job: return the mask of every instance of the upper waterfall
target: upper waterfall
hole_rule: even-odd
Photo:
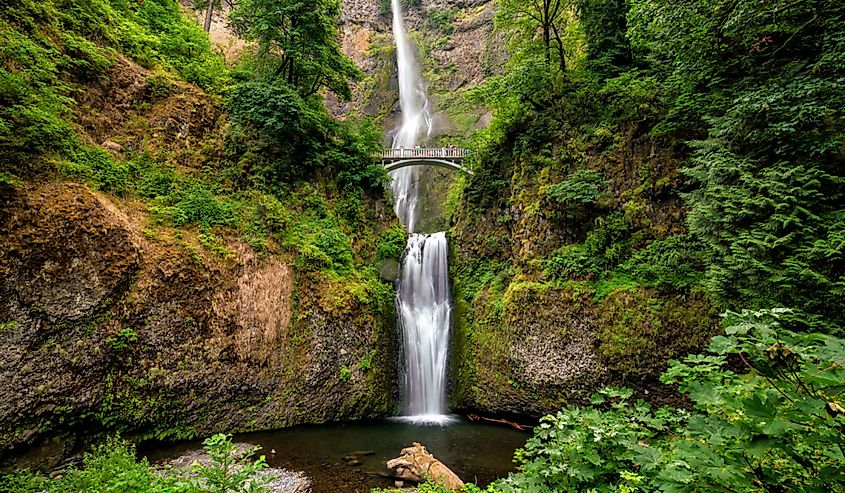
[[[414,148],[421,139],[430,137],[432,128],[431,104],[427,96],[424,83],[420,75],[420,70],[415,54],[415,48],[408,39],[405,29],[400,0],[392,0],[393,28],[396,46],[401,114],[402,118],[401,123],[393,138],[392,148]],[[417,187],[418,179],[418,170],[414,166],[397,170],[391,173],[393,180],[391,186],[396,201],[395,210],[401,222],[411,233],[415,232],[417,223],[417,206],[419,199]]]

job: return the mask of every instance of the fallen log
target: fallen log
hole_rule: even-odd
[[[400,456],[387,462],[387,467],[393,470],[393,475],[400,479],[420,483],[430,479],[450,490],[458,489],[464,485],[463,481],[452,471],[428,452],[424,446],[414,441],[413,446],[402,449]]]
[[[470,414],[466,416],[470,421],[483,421],[491,423],[502,424],[510,426],[517,430],[521,431],[525,431],[526,428],[534,428],[530,425],[524,425],[516,422],[503,419],[497,419],[485,417],[474,414]]]

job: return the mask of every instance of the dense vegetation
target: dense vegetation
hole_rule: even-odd
[[[0,15],[0,61],[0,163],[3,183],[14,184],[19,179],[59,176],[81,179],[106,192],[153,201],[152,210],[174,225],[228,226],[246,225],[245,237],[260,239],[279,226],[278,211],[265,220],[255,213],[281,201],[298,202],[289,196],[305,180],[331,178],[331,187],[354,199],[360,191],[380,193],[385,177],[382,168],[370,166],[370,154],[379,144],[379,132],[367,121],[340,123],[330,117],[316,89],[329,88],[347,97],[346,77],[356,71],[338,52],[336,34],[337,4],[308,19],[329,31],[304,31],[298,44],[334,52],[338,72],[315,74],[304,91],[302,78],[278,78],[278,69],[266,60],[277,50],[264,46],[231,70],[211,48],[208,37],[194,21],[186,19],[175,0],[155,0],[139,3],[116,0],[32,2],[25,0],[12,2]],[[208,105],[221,97],[230,120],[224,131],[209,136],[190,174],[175,171],[181,156],[139,148],[115,156],[87,142],[74,130],[74,120],[79,119],[78,95],[98,80],[107,79],[123,54],[150,71],[146,78],[146,99],[135,103],[142,110],[180,91],[179,78],[209,91]],[[261,20],[253,5],[246,3],[234,13],[245,31]],[[314,67],[322,64],[309,52],[296,52],[296,66]],[[281,32],[285,25],[267,27],[266,33]]]
[[[804,329],[838,333],[845,320],[837,301],[842,297],[845,262],[843,247],[843,173],[845,41],[843,7],[836,1],[768,2],[706,0],[697,2],[581,0],[573,3],[548,1],[525,7],[503,0],[496,23],[507,39],[512,56],[505,73],[476,91],[479,98],[493,103],[497,119],[477,140],[480,148],[477,173],[462,191],[470,207],[502,206],[502,192],[515,168],[531,172],[543,195],[537,206],[559,213],[565,229],[580,231],[581,241],[569,241],[542,261],[546,279],[625,281],[674,292],[701,288],[719,309],[791,307],[805,316],[794,319]],[[633,179],[615,167],[614,154],[643,142],[672,151],[637,164]],[[683,228],[683,216],[660,217],[660,208],[682,198],[688,214]]]
[[[602,362],[619,381],[670,384],[689,399],[689,409],[654,408],[620,387],[602,390],[584,407],[571,406],[545,418],[517,457],[520,471],[490,486],[489,491],[841,491],[845,476],[843,385],[845,261],[845,6],[835,0],[546,0],[535,2],[499,0],[496,27],[511,54],[504,72],[465,96],[490,106],[496,116],[489,127],[475,136],[474,176],[458,179],[449,200],[455,233],[467,239],[455,273],[458,319],[490,346],[514,309],[548,301],[553,290],[567,303],[558,312],[589,306],[597,325],[594,344]],[[0,197],[32,181],[66,178],[141,204],[150,221],[145,236],[195,234],[205,249],[225,259],[230,253],[221,237],[235,234],[259,251],[289,254],[299,273],[343,280],[335,287],[383,307],[392,292],[378,277],[378,265],[401,255],[405,234],[397,227],[377,231],[370,201],[380,199],[386,174],[368,163],[381,133],[369,120],[339,122],[329,116],[323,98],[327,91],[348,99],[349,83],[362,75],[340,51],[338,40],[339,1],[242,0],[232,14],[235,30],[257,48],[228,67],[196,23],[185,18],[174,0],[12,0],[0,12]],[[176,94],[199,98],[214,109],[213,130],[187,157],[164,143],[111,151],[83,130],[83,94],[123,69],[124,56],[143,80],[143,96],[132,104],[138,118]],[[125,443],[112,442],[88,455],[85,469],[55,480],[25,473],[6,477],[0,486],[22,491],[200,491],[241,487],[264,462],[245,463],[233,477],[226,438],[208,442],[218,462],[192,476],[159,477]],[[138,432],[150,417],[135,409],[116,416],[108,408],[95,418],[112,431]],[[509,389],[518,385],[499,372],[497,353],[472,355]],[[454,11],[428,12],[428,27],[448,34]],[[126,328],[106,342],[117,351],[132,345],[134,333]],[[518,245],[513,236],[538,233],[539,245]],[[719,335],[713,338],[715,312],[728,312]],[[144,429],[148,436],[173,437],[173,430]],[[686,356],[709,341],[706,354]]]
[[[653,408],[624,389],[607,389],[592,397],[590,407],[570,407],[547,417],[517,457],[519,472],[491,486],[490,491],[840,491],[843,477],[842,334],[845,318],[840,301],[845,283],[843,168],[845,161],[845,7],[834,1],[749,1],[587,0],[522,3],[501,0],[496,21],[512,55],[504,72],[469,95],[492,105],[496,116],[489,128],[475,136],[478,149],[473,176],[456,184],[450,202],[457,235],[479,234],[482,239],[457,249],[456,298],[467,326],[458,330],[483,347],[500,350],[490,342],[508,329],[508,313],[532,298],[516,297],[526,290],[542,301],[544,292],[561,291],[574,307],[590,303],[577,293],[589,293],[598,354],[623,383],[656,377],[689,397],[693,409]],[[685,356],[713,335],[708,313],[728,311],[720,336],[713,338],[705,355]],[[471,355],[506,372],[507,359]],[[468,365],[469,372],[484,373],[483,365]]]

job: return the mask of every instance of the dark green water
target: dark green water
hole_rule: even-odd
[[[507,427],[475,423],[461,419],[446,426],[421,426],[387,420],[361,423],[346,423],[297,427],[276,431],[234,435],[235,441],[261,445],[271,466],[304,471],[312,480],[314,493],[347,492],[368,492],[370,488],[393,486],[393,480],[379,476],[387,471],[384,462],[398,456],[401,449],[416,441],[422,443],[434,455],[466,481],[485,486],[494,479],[506,476],[514,467],[512,461],[514,451],[523,445],[530,435]],[[142,452],[153,462],[177,456],[187,450],[201,446],[199,441],[142,447]],[[342,458],[356,451],[373,451],[374,454],[361,457],[362,466],[348,466]],[[269,453],[275,449],[275,456]]]

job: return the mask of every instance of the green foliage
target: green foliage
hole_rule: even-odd
[[[235,206],[230,200],[217,198],[206,184],[188,180],[182,186],[176,189],[168,196],[160,198],[157,202],[155,212],[168,216],[175,226],[182,226],[188,224],[197,224],[207,227],[214,225],[234,225],[238,219]]]
[[[585,35],[590,68],[604,76],[610,76],[629,66],[633,60],[629,41],[626,36],[627,25],[626,17],[630,2],[626,0],[575,0],[579,20]]]
[[[240,450],[232,444],[230,435],[218,434],[203,441],[204,448],[210,459],[207,464],[194,463],[189,471],[168,470],[166,474],[154,470],[145,459],[138,459],[134,446],[118,438],[111,438],[103,444],[94,447],[84,455],[84,465],[82,469],[70,469],[57,479],[48,478],[40,474],[27,471],[21,471],[0,477],[0,490],[21,493],[66,493],[70,492],[113,493],[261,493],[267,491],[264,486],[269,480],[258,473],[267,467],[264,456],[249,460],[261,447]]]
[[[550,199],[569,207],[575,208],[582,206],[590,206],[599,205],[607,196],[606,188],[609,182],[602,177],[601,174],[593,170],[582,168],[572,173],[567,179],[560,183],[550,186],[546,191],[546,196]]]
[[[398,224],[393,227],[385,230],[380,237],[376,249],[376,262],[380,264],[385,261],[398,261],[405,249],[407,243],[405,230]]]
[[[210,461],[208,465],[196,463],[192,465],[191,473],[176,480],[177,491],[191,492],[196,491],[211,493],[226,493],[231,492],[260,493],[268,490],[263,486],[270,480],[257,474],[268,466],[263,455],[252,461],[247,459],[256,454],[262,448],[257,445],[242,451],[231,440],[231,435],[217,434],[206,439],[203,443],[204,448],[209,457]]]
[[[297,266],[307,271],[314,271],[327,270],[342,274],[348,273],[353,266],[352,246],[349,238],[340,227],[334,218],[327,217],[310,219],[302,218],[301,222],[296,223],[284,237],[284,243],[298,251]]]
[[[445,35],[451,35],[454,31],[454,23],[456,18],[457,10],[456,8],[450,8],[444,9],[437,7],[431,7],[426,10],[426,17],[425,26],[428,31],[439,32]]]
[[[626,258],[631,249],[631,244],[634,240],[630,226],[620,214],[615,214],[601,217],[596,222],[596,227],[587,233],[587,237],[583,243],[563,246],[554,252],[544,263],[544,274],[553,279],[564,280],[574,277],[593,278]]]
[[[811,328],[834,331],[844,326],[843,312],[835,307],[842,295],[845,258],[838,238],[842,229],[843,158],[845,91],[845,14],[836,2],[820,0],[798,3],[782,0],[763,3],[712,0],[682,5],[664,0],[639,0],[631,2],[628,31],[634,47],[652,64],[671,105],[668,117],[655,131],[694,130],[700,137],[692,141],[692,158],[686,171],[698,187],[686,197],[690,208],[689,229],[703,240],[710,254],[706,287],[723,307],[790,305],[809,315],[804,320]]]
[[[351,377],[352,372],[351,371],[347,366],[343,366],[340,370],[339,375],[341,382],[347,382]]]
[[[496,22],[512,53],[504,74],[469,92],[472,98],[490,105],[496,114],[493,123],[475,139],[479,151],[462,195],[465,211],[503,205],[502,196],[525,205],[520,193],[528,174],[558,173],[555,162],[571,162],[581,175],[551,186],[536,180],[552,204],[561,204],[564,217],[560,228],[575,237],[540,263],[551,279],[584,278],[607,284],[634,284],[675,292],[703,287],[721,308],[791,306],[799,312],[803,329],[838,333],[845,324],[839,301],[845,294],[845,252],[843,248],[843,145],[845,141],[845,13],[830,0],[764,2],[711,0],[679,4],[669,0],[575,0],[577,19],[562,17],[566,25],[579,24],[563,44],[578,52],[586,41],[586,60],[564,53],[565,77],[548,73],[541,17],[528,15],[548,1],[527,8],[520,2],[501,2]],[[612,215],[622,211],[631,227],[602,248],[576,239],[587,232],[596,218],[608,218],[607,211],[592,204],[605,205]],[[682,178],[660,153],[645,158],[635,149],[652,144],[686,160]],[[660,216],[680,196],[686,203],[688,235],[673,239],[683,218]],[[610,181],[606,197],[588,170],[594,170]]]
[[[564,76],[567,68],[567,64],[573,57],[577,48],[577,35],[572,30],[574,18],[572,6],[568,0],[543,0],[527,5],[519,0],[498,0],[498,7],[496,15],[496,27],[505,31],[511,53],[518,59],[528,60],[532,58],[540,60],[546,73],[551,76]],[[519,60],[511,66],[521,65]]]
[[[373,191],[381,189],[388,179],[383,167],[373,165],[373,155],[381,146],[380,133],[370,119],[356,122],[338,122],[329,115],[322,100],[314,98],[305,99],[288,85],[257,80],[241,82],[235,86],[227,103],[235,126],[229,139],[248,149],[244,154],[251,157],[251,161],[241,160],[248,173],[260,178],[263,183],[277,183],[312,177],[317,171],[331,175],[333,170],[340,183]]]
[[[543,419],[535,434],[517,454],[520,471],[492,485],[494,490],[504,492],[529,491],[672,491],[676,492],[751,491],[841,492],[845,473],[844,436],[845,408],[838,399],[845,386],[845,370],[840,363],[845,359],[845,341],[830,335],[794,333],[780,326],[781,309],[764,312],[728,313],[724,322],[726,335],[712,338],[709,355],[696,355],[674,362],[662,378],[665,383],[675,383],[695,403],[692,411],[665,408],[655,411],[643,402],[629,403],[631,391],[607,389],[593,397],[591,408],[569,408]],[[739,374],[727,368],[728,355],[736,355],[746,366],[747,374]]]
[[[293,89],[285,85],[277,85],[261,81],[247,81],[236,85],[228,101],[228,107],[234,121],[243,126],[253,129],[263,147],[269,147],[273,154],[287,152],[306,159],[309,153],[314,153],[319,142],[325,140],[327,133],[327,121],[320,105],[309,104]],[[304,137],[300,143],[296,141]]]
[[[654,380],[665,370],[667,361],[700,349],[717,330],[707,302],[700,297],[692,294],[681,296],[659,296],[654,292],[633,286],[618,287],[603,296],[597,307],[596,351],[606,366],[613,374],[626,380]]]
[[[376,356],[376,350],[374,349],[369,351],[366,357],[361,360],[359,364],[359,368],[360,368],[362,372],[366,372],[372,370],[373,366],[373,361]]]
[[[106,343],[110,345],[113,351],[119,352],[124,351],[130,348],[130,346],[138,341],[138,335],[132,328],[126,327],[117,332],[114,336],[106,339]]]
[[[230,15],[233,28],[243,39],[257,44],[256,66],[261,77],[276,85],[284,84],[293,89],[305,99],[325,88],[348,100],[352,97],[348,82],[359,78],[360,72],[354,64],[340,49],[338,20],[340,13],[340,2],[336,0],[319,0],[308,2],[297,0],[245,0],[238,3]]]
[[[175,0],[150,0],[143,2],[130,2],[123,0],[14,0],[0,12],[0,161],[23,176],[51,171],[52,159],[34,159],[35,156],[51,155],[67,156],[81,147],[69,122],[76,83],[104,77],[117,49],[144,66],[172,72],[209,90],[223,90],[228,77],[222,58],[212,51],[208,38],[196,23],[183,17]]]
[[[704,267],[706,259],[703,246],[696,237],[688,234],[671,235],[663,240],[654,240],[642,249],[638,250],[619,266],[615,273],[629,276],[643,286],[664,290],[679,291],[692,288],[701,284],[704,276]]]
[[[590,246],[584,243],[567,245],[556,250],[549,259],[546,260],[544,270],[546,276],[557,279],[582,278],[587,278],[595,275],[604,270],[604,263],[601,258],[593,251],[591,251]]]
[[[686,416],[683,411],[673,413],[667,409],[654,414],[650,407],[642,401],[630,404],[631,390],[606,388],[593,396],[591,401],[596,407],[580,408],[570,407],[554,415],[544,417],[533,435],[515,455],[515,460],[520,466],[520,472],[496,483],[493,488],[498,492],[509,493],[532,491],[555,491],[559,492],[594,491],[635,491],[614,488],[629,482],[621,474],[633,471],[632,465],[648,461],[655,451],[648,442],[675,428]]]

